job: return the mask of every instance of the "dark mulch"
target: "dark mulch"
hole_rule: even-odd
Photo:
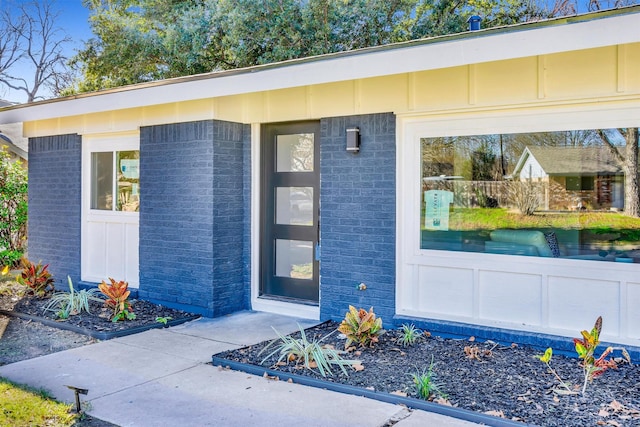
[[[336,367],[333,377],[322,378],[319,374],[291,363],[283,366],[276,364],[277,356],[267,360],[264,365],[280,371],[313,377],[324,381],[340,383],[390,393],[405,393],[410,397],[416,397],[411,374],[427,370],[432,361],[437,383],[447,399],[436,399],[437,402],[531,424],[545,426],[640,426],[640,368],[636,365],[623,364],[618,370],[608,370],[589,385],[585,395],[561,395],[553,391],[559,384],[543,363],[534,357],[542,352],[530,348],[515,346],[505,346],[490,342],[479,343],[472,339],[456,340],[423,336],[417,344],[411,347],[401,347],[396,340],[402,335],[396,330],[390,330],[380,337],[380,342],[373,348],[359,349],[345,357],[361,360],[365,370],[358,372],[351,370],[346,377]],[[577,386],[582,384],[582,370],[577,359],[554,355],[551,364],[566,381]],[[258,366],[268,352],[257,355],[268,343],[264,342],[244,348],[218,354],[221,358]],[[334,322],[327,322],[306,331],[308,339],[323,337],[336,329],[338,324]],[[344,340],[336,332],[323,342],[341,350],[344,346]]]
[[[103,303],[90,301],[90,313],[83,312],[79,314],[70,316],[66,319],[59,319],[56,312],[44,309],[50,299],[31,296],[16,297],[9,295],[0,295],[0,309],[15,313],[19,313],[42,318],[61,325],[68,325],[90,331],[109,333],[116,333],[148,326],[159,326],[158,317],[169,319],[174,322],[182,319],[197,317],[190,313],[141,300],[130,300],[136,319],[114,322],[110,321],[111,310],[105,307]]]

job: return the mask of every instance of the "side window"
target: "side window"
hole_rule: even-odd
[[[139,150],[125,151],[91,152],[91,183],[90,208],[95,210],[139,212],[139,198],[140,194],[139,175]]]

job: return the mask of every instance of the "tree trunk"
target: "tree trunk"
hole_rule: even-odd
[[[625,215],[633,217],[640,217],[640,203],[638,173],[638,128],[628,128],[625,137],[626,141],[625,154],[625,160],[623,164],[623,170],[625,178],[624,189],[625,194],[624,203],[624,211]]]

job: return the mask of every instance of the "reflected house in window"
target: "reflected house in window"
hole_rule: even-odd
[[[545,184],[541,188],[541,208],[547,210],[622,210],[624,203],[624,176],[621,166],[614,160],[610,147],[600,146],[558,147],[528,146],[521,155],[511,176],[514,180],[541,182]]]

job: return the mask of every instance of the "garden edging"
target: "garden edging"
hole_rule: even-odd
[[[91,337],[100,340],[108,340],[138,333],[153,329],[162,328],[179,325],[188,321],[194,320],[200,317],[199,315],[188,316],[178,319],[167,320],[166,324],[161,323],[145,325],[117,331],[97,331],[64,323],[63,321],[56,321],[41,317],[17,312],[0,309],[0,314],[20,318],[26,320],[36,321],[48,326],[73,332]]]
[[[479,424],[497,427],[521,427],[526,424],[477,412],[451,406],[442,405],[427,401],[417,399],[343,384],[324,381],[314,378],[274,370],[260,366],[233,361],[212,355],[212,366],[218,366],[259,376],[266,375],[299,384],[347,394],[365,397],[392,404],[403,405],[409,408],[421,410]]]

